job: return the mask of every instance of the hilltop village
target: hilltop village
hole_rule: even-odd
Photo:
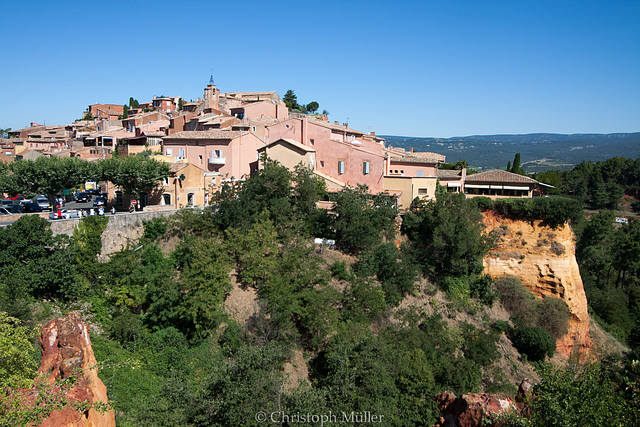
[[[347,186],[366,185],[372,193],[386,192],[397,197],[400,209],[406,210],[415,198],[430,199],[435,195],[437,181],[451,192],[462,192],[471,197],[479,195],[494,197],[532,197],[536,179],[497,170],[467,176],[467,170],[444,170],[439,167],[445,163],[445,156],[436,153],[408,151],[385,146],[385,140],[373,132],[367,133],[351,129],[346,123],[330,122],[326,114],[308,114],[291,111],[276,92],[245,92],[221,93],[211,77],[202,97],[193,102],[186,102],[180,97],[154,96],[154,100],[129,106],[114,104],[89,104],[83,118],[68,125],[46,126],[33,123],[27,128],[7,132],[8,138],[0,139],[3,163],[23,159],[32,160],[42,156],[77,157],[90,161],[106,159],[116,153],[121,156],[144,154],[171,165],[169,178],[158,188],[139,194],[141,205],[163,209],[207,205],[223,183],[244,179],[260,168],[259,156],[265,155],[291,169],[300,163],[309,167],[315,176],[323,180],[329,193],[338,191]],[[128,205],[130,196],[109,183],[101,183],[101,191],[108,199],[109,205],[121,210]]]

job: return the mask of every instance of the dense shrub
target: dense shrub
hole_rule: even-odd
[[[450,276],[467,276],[481,273],[483,268],[482,263],[482,258],[492,245],[491,239],[483,232],[482,216],[478,208],[461,194],[445,193],[438,195],[436,199],[416,204],[415,211],[405,214],[401,230],[410,238],[417,261],[421,264],[424,272],[437,277]]]
[[[568,330],[568,325],[571,314],[566,303],[558,298],[546,297],[536,303],[535,309],[537,314],[537,326],[539,326],[546,330],[553,338],[558,339],[565,335]]]
[[[512,317],[518,317],[531,318],[531,308],[534,302],[534,297],[532,293],[527,290],[519,279],[513,276],[504,276],[495,280],[496,287],[500,296],[500,302]]]
[[[381,283],[386,296],[387,303],[394,306],[398,305],[403,296],[414,288],[414,284],[418,277],[418,268],[414,263],[407,251],[399,251],[394,243],[389,242],[378,245],[372,250],[361,255],[359,260],[354,266],[355,271],[361,275],[370,276],[375,276]]]
[[[167,230],[167,222],[163,217],[158,217],[149,220],[143,221],[144,228],[144,232],[143,236],[144,238],[152,241],[165,234]]]
[[[552,357],[556,349],[556,343],[552,336],[547,331],[540,327],[532,326],[525,326],[513,329],[509,335],[513,344],[520,353],[526,355],[529,360],[534,361],[540,361],[544,360],[546,356]]]
[[[578,222],[582,217],[582,206],[579,200],[565,197],[541,197],[530,199],[501,199],[493,201],[492,209],[503,216],[516,219],[535,220],[542,220],[544,224],[554,228],[567,222]],[[479,206],[489,209],[490,203],[484,200],[479,202]]]

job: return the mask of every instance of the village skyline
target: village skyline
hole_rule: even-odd
[[[72,2],[7,4],[0,34],[8,42],[4,51],[7,65],[0,70],[6,100],[1,128],[22,129],[32,122],[60,125],[81,117],[84,108],[95,103],[126,104],[130,96],[144,102],[161,95],[196,99],[211,74],[222,92],[251,91],[276,91],[281,97],[291,88],[302,102],[316,101],[330,113],[329,118],[362,131],[388,135],[445,137],[488,134],[637,132],[640,107],[636,101],[640,92],[640,31],[635,23],[640,15],[640,3],[623,0],[607,2],[470,2],[396,2],[392,8],[385,2],[325,2],[319,5],[284,2],[244,2],[243,7],[195,1],[180,7],[168,2],[154,2],[154,7],[117,1],[107,6]]]

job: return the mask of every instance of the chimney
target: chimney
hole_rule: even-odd
[[[335,125],[339,125],[339,122],[337,121],[334,122]]]

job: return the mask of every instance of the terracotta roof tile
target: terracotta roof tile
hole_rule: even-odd
[[[461,178],[462,176],[462,171],[460,170],[442,170],[438,169],[437,174],[438,178],[449,179]]]
[[[497,182],[504,183],[539,183],[535,179],[498,169],[488,171],[472,175],[468,175],[466,178],[466,182]]]

